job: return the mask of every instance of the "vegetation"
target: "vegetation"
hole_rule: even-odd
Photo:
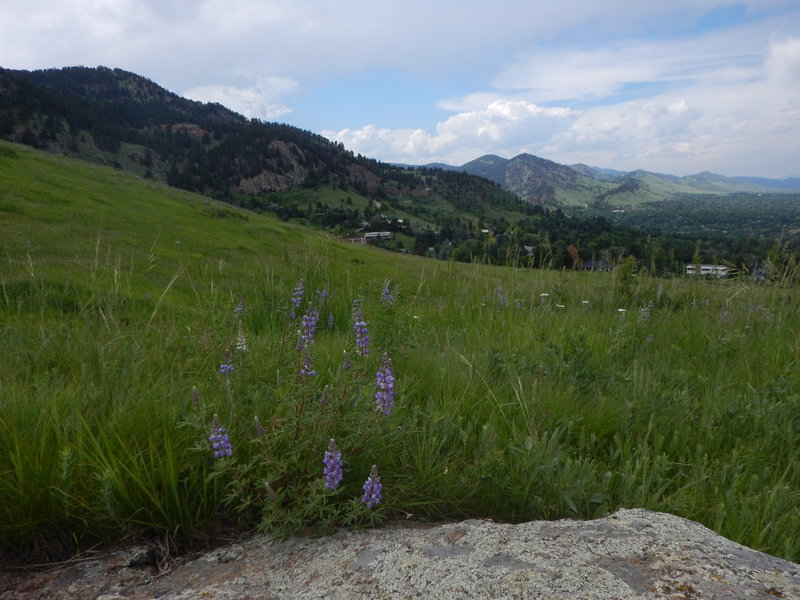
[[[319,233],[112,170],[4,144],[0,146],[0,338],[4,352],[0,384],[0,546],[6,559],[41,561],[75,553],[98,541],[147,537],[172,550],[254,527],[279,535],[377,524],[394,519],[453,519],[471,516],[508,520],[599,517],[621,507],[641,506],[694,519],[745,545],[796,561],[800,558],[800,389],[796,375],[800,318],[790,276],[780,279],[785,285],[756,283],[747,278],[722,281],[648,277],[629,259],[613,274],[499,267],[432,260],[350,245]],[[374,464],[383,489],[370,479],[368,505],[361,500]],[[335,450],[341,452],[343,478],[331,489],[337,469]]]
[[[800,193],[764,193],[752,194],[740,193],[722,196],[706,194],[685,195],[653,203],[641,203],[634,207],[610,213],[606,210],[587,209],[582,211],[574,210],[575,215],[590,216],[605,215],[611,222],[643,230],[658,230],[667,234],[678,234],[689,237],[746,238],[756,241],[782,239],[796,242],[800,237]]]
[[[104,164],[186,190],[198,192],[252,211],[274,214],[283,220],[356,236],[365,231],[390,231],[394,239],[380,243],[384,248],[440,258],[497,265],[580,269],[586,265],[615,265],[629,255],[651,274],[679,274],[697,253],[703,262],[725,262],[750,273],[760,272],[776,249],[796,261],[799,255],[796,236],[780,236],[797,212],[777,195],[758,206],[770,208],[758,219],[732,205],[724,222],[709,216],[723,205],[712,199],[683,198],[621,215],[609,210],[618,203],[641,204],[644,188],[666,198],[679,179],[638,172],[620,184],[587,167],[578,170],[527,154],[508,161],[491,155],[464,165],[471,173],[438,168],[405,168],[358,156],[316,134],[285,125],[249,120],[219,105],[193,102],[171,93],[145,78],[117,69],[76,67],[29,72],[0,70],[0,136],[38,148]],[[569,207],[569,216],[556,206],[585,200],[594,198],[587,209]],[[503,182],[520,197],[505,191],[498,182]],[[685,181],[677,189],[693,189]]]

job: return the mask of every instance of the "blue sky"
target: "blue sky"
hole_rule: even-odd
[[[382,160],[418,164],[441,162],[459,165],[487,153],[510,157],[525,151],[566,164],[580,163],[623,170],[643,169],[680,175],[708,170],[727,175],[800,176],[800,2],[789,0],[729,2],[722,0],[562,0],[544,3],[527,0],[393,2],[375,0],[0,0],[0,67],[31,69],[77,65],[118,67],[141,74],[172,91],[196,100],[217,101],[249,117],[288,123],[343,142],[350,150]]]

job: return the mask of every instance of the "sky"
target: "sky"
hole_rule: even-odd
[[[582,164],[626,171],[640,169],[683,176],[700,172],[780,178],[800,175],[800,0],[550,0],[459,0],[137,0],[0,0],[0,67],[27,70],[80,65],[120,68],[142,75],[169,90],[193,100],[220,103],[248,117],[290,124],[343,143],[348,150],[384,161],[413,164],[440,162],[458,166],[488,153],[508,158],[526,152],[564,164]]]

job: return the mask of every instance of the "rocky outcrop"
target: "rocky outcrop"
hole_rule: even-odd
[[[242,179],[238,186],[238,191],[247,194],[256,194],[281,191],[301,186],[305,181],[309,171],[305,164],[307,160],[305,154],[301,148],[293,143],[289,143],[279,140],[272,140],[268,145],[267,149],[269,157],[270,168],[265,170],[251,178]]]
[[[379,177],[361,165],[352,164],[347,166],[347,181],[362,193],[369,195],[377,193],[381,186],[382,181]]]
[[[800,565],[757,552],[727,540],[697,523],[666,514],[637,509],[620,511],[607,518],[591,521],[532,522],[514,525],[475,520],[433,526],[418,524],[357,532],[347,530],[325,538],[298,538],[273,544],[267,537],[258,536],[221,548],[159,574],[151,573],[129,551],[51,571],[6,581],[0,588],[0,600],[95,598],[99,600],[146,599],[350,599],[355,598],[452,600],[457,599],[706,599],[800,599]]]

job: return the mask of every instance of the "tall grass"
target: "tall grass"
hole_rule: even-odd
[[[692,518],[743,544],[794,560],[800,559],[800,405],[797,291],[789,287],[762,287],[746,280],[718,282],[498,268],[431,261],[353,247],[236,210],[221,219],[207,200],[156,188],[111,171],[78,166],[21,150],[0,175],[5,232],[0,280],[0,546],[6,557],[38,561],[77,552],[93,543],[150,535],[174,545],[198,543],[229,531],[255,527],[279,535],[374,524],[397,518],[450,519],[477,516],[513,521],[543,518],[593,518],[623,507],[639,506]],[[385,352],[392,359],[397,395],[389,416],[375,410],[376,375]],[[343,481],[334,491],[323,487],[323,455],[332,437],[343,454]],[[297,329],[311,302],[321,315],[313,345],[298,352]],[[382,503],[369,508],[358,500],[373,464],[384,483]],[[231,457],[215,458],[208,440],[215,414],[234,446]],[[357,355],[352,314],[355,299],[370,330],[370,354]],[[292,289],[302,278],[306,296],[290,318]],[[385,280],[399,289],[395,303],[380,299]],[[67,223],[91,234],[89,241],[65,233]],[[313,360],[314,376],[301,376],[305,353]]]

